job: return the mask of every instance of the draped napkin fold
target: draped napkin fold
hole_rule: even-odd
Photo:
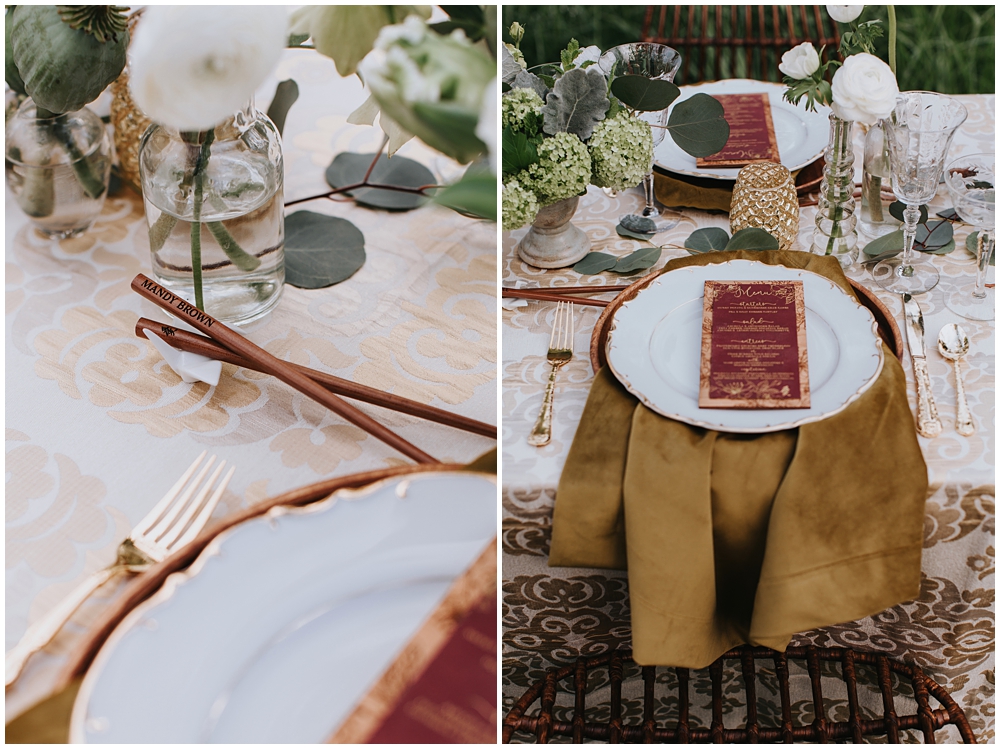
[[[862,618],[918,596],[927,474],[908,403],[903,368],[885,346],[885,366],[872,387],[840,413],[798,428],[763,434],[731,434],[695,427],[655,414],[624,389],[606,367],[597,372],[557,490],[549,566],[628,568],[631,605],[633,656],[639,664],[701,668],[732,647],[745,642],[783,650],[796,632]],[[669,261],[665,269],[746,259],[818,272],[855,298],[837,260],[801,252],[716,252]]]

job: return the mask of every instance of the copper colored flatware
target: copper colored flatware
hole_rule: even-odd
[[[142,297],[182,319],[229,350],[256,363],[255,368],[273,376],[329,409],[349,422],[419,463],[438,463],[438,461],[324,387],[286,362],[280,360],[188,302],[141,273],[132,280],[132,289]]]
[[[291,366],[322,385],[330,392],[483,436],[496,439],[497,431],[495,426],[456,414],[306,367],[290,363]],[[244,368],[261,371],[259,364],[229,350],[209,338],[146,318],[140,318],[136,324],[136,335],[142,337],[144,331],[158,336],[171,346],[179,350],[199,354]]]

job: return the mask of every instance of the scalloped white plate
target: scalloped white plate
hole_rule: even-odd
[[[873,384],[885,363],[874,316],[829,280],[815,273],[745,260],[735,260],[718,264],[680,268],[660,275],[614,314],[606,346],[608,366],[622,384],[652,410],[692,425],[726,432],[755,433],[778,431],[821,420],[842,410]],[[801,280],[804,285],[811,407],[806,409],[702,409],[698,405],[704,287],[705,280]]]
[[[819,104],[814,112],[806,110],[804,103],[793,105],[782,98],[786,87],[782,84],[740,79],[730,79],[681,87],[681,95],[675,103],[683,101],[697,93],[712,95],[747,93],[768,93],[781,163],[791,171],[803,168],[822,156],[829,140],[829,108]],[[710,168],[698,167],[696,159],[679,148],[670,137],[666,137],[654,150],[654,165],[662,171],[695,177],[735,181],[740,168]]]
[[[219,535],[187,571],[170,576],[156,595],[132,611],[106,642],[86,676],[73,709],[70,740],[89,743],[318,743],[329,737],[439,603],[450,586],[496,534],[496,482],[481,474],[440,472],[391,479],[357,491],[344,490],[315,505],[299,509],[279,508]]]

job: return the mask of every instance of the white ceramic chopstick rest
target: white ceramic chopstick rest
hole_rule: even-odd
[[[178,374],[185,383],[204,382],[212,386],[216,386],[220,380],[222,362],[196,353],[181,351],[172,347],[160,336],[147,330],[143,330],[143,334],[154,346],[174,372]],[[173,326],[192,332],[198,331],[180,321],[173,321]]]

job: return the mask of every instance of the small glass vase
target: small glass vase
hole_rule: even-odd
[[[853,164],[855,159],[852,143],[853,122],[841,119],[830,114],[830,141],[825,152],[825,163],[811,249],[814,254],[835,256],[843,268],[847,268],[857,260],[859,250],[855,211]]]
[[[38,230],[56,240],[79,235],[90,227],[101,211],[107,194],[113,157],[112,141],[101,119],[87,108],[59,115],[38,110],[31,99],[27,99],[5,125],[5,171],[8,186],[19,206]]]
[[[895,198],[890,190],[884,190],[891,185],[891,164],[888,143],[883,122],[880,120],[868,128],[865,138],[864,155],[862,175],[862,196],[860,218],[858,225],[859,233],[870,241],[899,229],[901,222],[889,214],[889,207]]]
[[[247,323],[260,317],[275,307],[284,287],[284,239],[283,162],[280,137],[272,122],[251,104],[224,123],[207,132],[181,132],[155,123],[144,135],[140,145],[139,168],[149,234],[153,274],[158,282],[219,320],[232,323]]]

